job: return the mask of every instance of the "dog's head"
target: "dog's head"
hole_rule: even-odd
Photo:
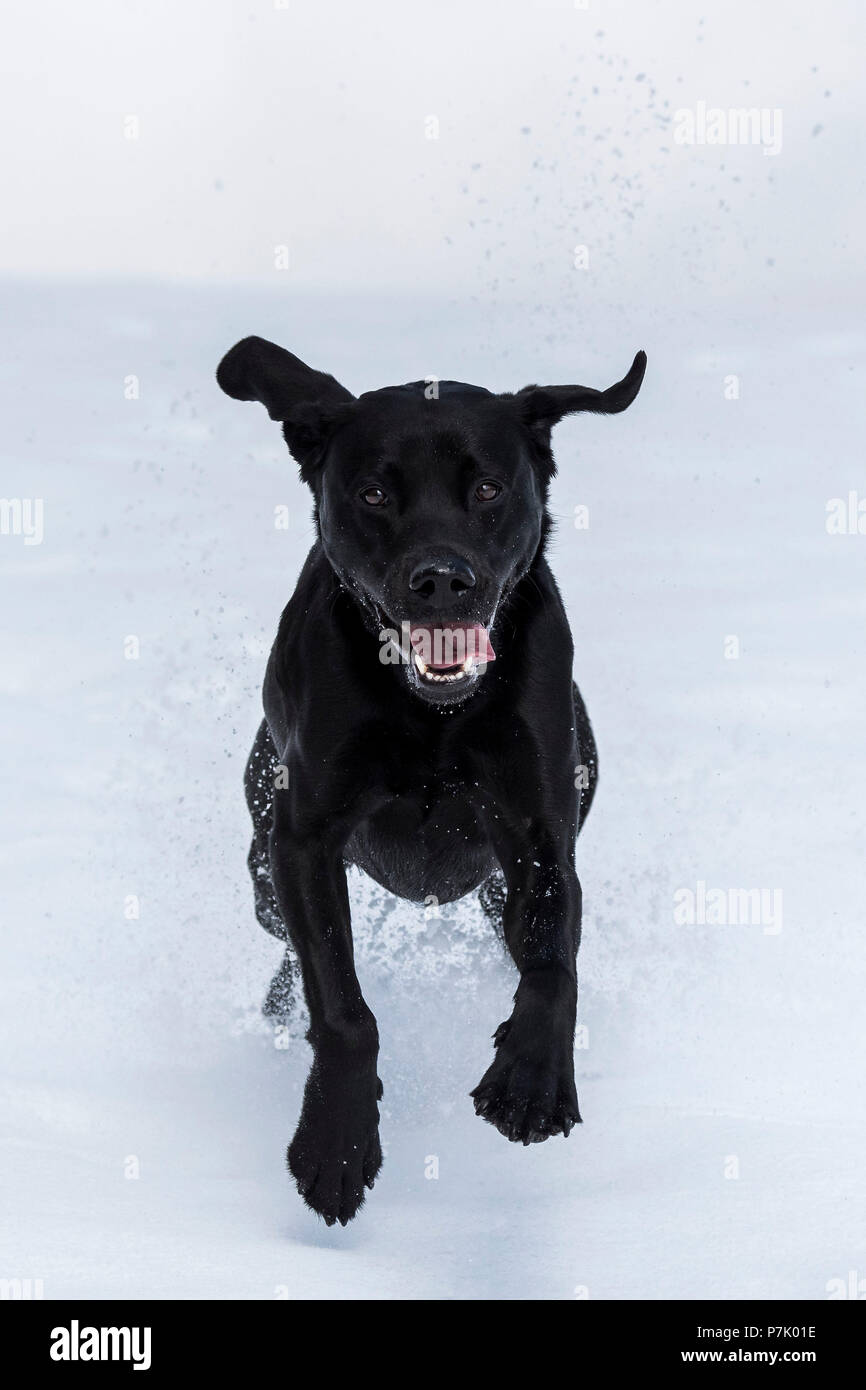
[[[324,553],[344,587],[354,595],[386,661],[401,659],[411,690],[430,703],[454,706],[473,692],[494,652],[495,623],[504,601],[530,567],[545,537],[547,489],[555,468],[551,447],[551,427],[574,412],[617,413],[631,404],[640,389],[646,365],[645,353],[639,351],[626,377],[603,392],[582,386],[529,386],[513,394],[495,394],[477,386],[434,380],[372,391],[355,398],[332,377],[312,369],[284,349],[254,336],[237,343],[220,363],[216,380],[234,399],[259,401],[282,426],[285,439],[315,497],[317,523]]]

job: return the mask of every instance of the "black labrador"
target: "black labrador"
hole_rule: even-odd
[[[572,675],[572,641],[561,598],[545,557],[552,426],[571,412],[617,413],[630,406],[641,386],[647,358],[639,351],[626,378],[604,391],[578,386],[530,386],[511,394],[435,379],[353,395],[341,385],[271,342],[249,336],[231,349],[218,367],[218,384],[233,399],[261,402],[276,421],[315,498],[316,539],[279,626],[263,685],[264,718],[247,766],[246,791],[255,831],[249,862],[260,924],[287,943],[286,958],[270,989],[264,1011],[277,1018],[288,1015],[298,962],[309,1012],[313,1060],[287,1162],[304,1200],[330,1224],[351,1220],[380,1169],[378,1031],[355,974],[346,867],[353,863],[401,898],[448,903],[482,886],[490,910],[500,889],[502,931],[520,975],[511,1016],[494,1032],[495,1057],[472,1094],[476,1111],[511,1141],[540,1142],[580,1122],[573,1059],[582,893],[574,865],[575,838],[595,793],[596,753],[590,723]]]

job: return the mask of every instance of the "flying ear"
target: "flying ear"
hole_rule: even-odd
[[[281,347],[254,335],[238,342],[222,359],[216,373],[218,384],[225,393],[237,400],[261,402],[272,419],[283,423],[283,433],[290,451],[300,464],[302,478],[309,482],[315,467],[317,456],[330,431],[345,415],[356,398],[330,375],[315,370]]]
[[[525,387],[515,395],[525,423],[548,444],[550,429],[566,415],[584,411],[606,414],[618,413],[624,410],[633,402],[641,387],[647,363],[646,353],[639,350],[627,375],[620,381],[603,391],[577,385],[570,386],[564,385],[540,387],[535,385]]]

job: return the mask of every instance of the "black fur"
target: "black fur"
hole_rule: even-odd
[[[247,766],[246,793],[255,829],[249,859],[260,925],[287,942],[286,958],[269,991],[264,1012],[277,1019],[289,1017],[299,972],[309,1011],[313,1061],[288,1162],[304,1200],[330,1224],[351,1220],[379,1171],[377,1027],[355,976],[345,864],[356,863],[386,888],[410,900],[450,902],[480,887],[484,909],[498,922],[520,975],[511,1017],[494,1032],[494,1059],[473,1092],[476,1111],[510,1139],[529,1144],[568,1131],[580,1118],[572,1066],[582,894],[574,866],[574,843],[595,791],[598,764],[591,726],[571,673],[572,643],[561,599],[544,554],[553,424],[572,411],[615,413],[629,406],[640,388],[647,359],[639,352],[625,379],[603,393],[579,386],[530,387],[504,396],[457,382],[389,387],[354,398],[343,386],[271,343],[248,337],[227,353],[216,374],[223,389],[238,400],[259,400],[283,426],[284,436],[314,494],[318,537],[282,617],[264,681],[265,713]],[[405,622],[438,628],[461,622],[488,628],[497,659],[443,683],[410,659],[389,665],[380,656],[394,650],[381,635]]]

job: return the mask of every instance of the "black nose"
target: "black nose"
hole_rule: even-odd
[[[460,557],[450,556],[416,566],[409,579],[410,589],[437,608],[443,609],[455,601],[460,595],[476,586],[476,576],[470,564]]]

